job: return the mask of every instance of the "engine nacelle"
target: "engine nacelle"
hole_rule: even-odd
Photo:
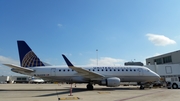
[[[120,79],[116,77],[111,77],[109,78],[108,78],[104,80],[101,81],[100,85],[103,85],[109,87],[116,87],[120,85]]]

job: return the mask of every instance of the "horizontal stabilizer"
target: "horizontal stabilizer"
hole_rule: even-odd
[[[53,66],[50,64],[45,62],[41,62],[46,66]]]
[[[30,73],[30,72],[34,72],[34,70],[29,68],[26,68],[18,66],[11,64],[2,64],[4,65],[19,71]]]

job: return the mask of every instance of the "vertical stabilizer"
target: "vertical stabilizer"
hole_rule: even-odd
[[[45,66],[36,55],[26,43],[25,41],[17,41],[18,48],[19,52],[20,63],[22,67],[34,67],[41,66]]]

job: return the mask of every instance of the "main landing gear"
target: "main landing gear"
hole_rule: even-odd
[[[140,89],[149,88],[150,89],[154,86],[151,84],[141,84],[140,87]]]
[[[145,88],[144,85],[140,85],[140,89],[144,89]]]
[[[90,83],[88,83],[86,87],[87,87],[87,90],[93,90],[94,88],[92,84]]]

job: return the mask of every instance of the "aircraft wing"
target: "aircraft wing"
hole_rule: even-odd
[[[11,64],[2,64],[16,70],[20,72],[26,72],[27,73],[34,72],[34,70],[29,68],[26,68],[18,66]]]
[[[62,55],[68,66],[70,68],[77,72],[84,77],[87,78],[94,80],[104,78],[105,76],[101,74],[90,71],[87,70],[80,67],[77,67],[73,66],[73,64],[69,61],[65,55]]]
[[[85,77],[86,78],[95,79],[99,79],[104,77],[104,75],[90,71],[87,70],[80,67],[69,66],[69,68],[70,68],[77,72],[81,75]]]

